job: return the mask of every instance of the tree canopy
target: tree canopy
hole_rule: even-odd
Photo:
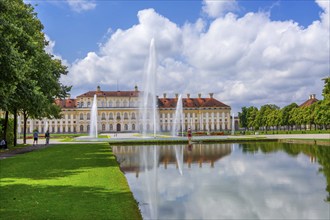
[[[0,109],[14,114],[18,112],[23,112],[28,116],[33,118],[50,117],[59,117],[60,109],[54,103],[55,98],[63,98],[68,95],[71,88],[62,84],[60,81],[61,76],[67,74],[67,67],[62,64],[60,60],[56,59],[45,51],[45,47],[48,45],[43,32],[43,26],[33,8],[31,4],[26,4],[21,0],[0,0],[0,72],[1,76],[0,81]]]

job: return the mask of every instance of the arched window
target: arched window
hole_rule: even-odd
[[[114,107],[120,107],[120,103],[118,99],[116,102],[116,106]]]
[[[126,111],[124,114],[124,119],[128,119],[128,115]]]
[[[87,125],[87,132],[91,131],[90,130],[90,125]]]
[[[113,128],[113,125],[111,123],[110,125],[110,129],[112,132]]]
[[[135,113],[132,113],[131,119],[136,119]]]
[[[116,118],[116,119],[120,120],[121,119],[120,114],[118,111]]]
[[[113,102],[111,101],[109,101],[109,107],[113,107]]]
[[[80,102],[80,107],[84,107],[84,102]]]
[[[135,124],[132,124],[132,130],[135,130]]]
[[[125,100],[123,103],[123,107],[128,107],[128,102]]]
[[[90,102],[88,102],[87,105],[87,107],[90,107]]]
[[[106,118],[105,117],[105,113],[102,113],[102,115],[101,120],[105,120]]]
[[[127,132],[128,128],[128,125],[126,124],[125,123],[124,128]]]
[[[109,119],[111,119],[112,121],[113,117],[113,113],[110,113],[109,115]]]
[[[83,113],[80,113],[80,120],[81,120],[85,119],[83,117]]]
[[[87,113],[87,120],[90,120],[90,113]]]
[[[105,131],[105,124],[102,124],[102,131]]]

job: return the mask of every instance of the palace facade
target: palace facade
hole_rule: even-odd
[[[97,98],[98,120],[98,133],[125,132],[140,132],[139,119],[139,96],[140,92],[137,87],[131,91],[104,91],[98,86],[96,90],[87,92],[78,96],[74,99],[69,98],[62,100],[56,100],[56,104],[62,108],[62,119],[47,119],[41,120],[29,119],[27,123],[27,133],[31,133],[35,129],[43,133],[48,129],[52,133],[88,133],[90,129],[91,109],[95,94]],[[189,127],[194,131],[222,131],[231,129],[231,107],[215,99],[211,92],[208,97],[203,97],[199,93],[197,98],[190,97],[190,94],[186,94],[186,98],[182,98],[184,121],[182,130],[186,131]],[[158,97],[159,127],[160,131],[167,132],[171,131],[174,120],[178,95],[172,98],[167,97],[164,93],[162,98]],[[22,133],[23,125],[23,119],[19,128]]]

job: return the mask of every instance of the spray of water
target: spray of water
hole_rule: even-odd
[[[183,111],[182,98],[181,93],[178,97],[176,108],[175,114],[174,116],[174,120],[172,128],[172,135],[174,138],[179,131],[181,125],[181,132],[183,129]]]
[[[91,109],[90,128],[89,136],[93,138],[97,138],[98,137],[97,126],[97,97],[95,93],[94,97],[93,102]]]
[[[144,71],[143,88],[143,93],[140,94],[140,106],[139,110],[141,131],[144,137],[147,136],[147,133],[152,133],[155,138],[158,128],[158,124],[159,118],[157,108],[157,103],[156,90],[157,86],[156,73],[157,66],[156,57],[156,52],[154,39],[152,39],[150,43],[149,53],[149,57],[145,73]]]

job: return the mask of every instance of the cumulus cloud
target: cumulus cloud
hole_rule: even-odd
[[[329,6],[328,1],[316,1],[323,10],[318,19],[305,28],[293,21],[272,21],[267,13],[247,13],[240,18],[231,12],[225,13],[224,4],[216,10],[210,8],[214,4],[223,4],[229,1],[204,1],[202,10],[215,18],[211,20],[200,18],[193,23],[188,22],[181,27],[158,13],[153,9],[147,9],[137,12],[138,23],[127,29],[112,30],[108,39],[99,46],[99,51],[90,52],[84,58],[73,63],[68,77],[64,79],[78,91],[95,89],[97,84],[104,90],[114,89],[118,81],[120,90],[133,89],[136,83],[142,91],[142,75],[148,54],[150,41],[154,37],[158,58],[158,94],[166,93],[173,97],[175,93],[190,93],[192,97],[197,97],[198,92],[205,96],[212,91],[217,99],[233,107],[233,111],[239,111],[242,106],[252,105],[257,106],[270,103],[276,104],[281,107],[294,102],[301,103],[306,100],[310,93],[316,93],[319,100],[324,83],[321,79],[329,74],[329,36]],[[231,4],[237,3],[231,0]],[[214,10],[220,13],[211,12]]]
[[[96,7],[96,3],[92,0],[93,1],[87,0],[66,0],[66,1],[72,10],[77,11],[75,12],[80,12],[92,10]]]
[[[203,5],[202,9],[204,13],[206,13],[209,17],[213,18],[222,16],[228,12],[231,11],[236,11],[238,8],[237,2],[234,0],[227,0],[223,1],[213,0],[203,0]]]
[[[69,66],[69,64],[67,60],[63,59],[61,55],[55,53],[54,51],[55,43],[56,45],[55,41],[51,40],[49,36],[45,34],[45,40],[48,41],[48,45],[45,47],[45,51],[49,54],[50,54],[54,57],[53,58],[61,60],[63,65]]]

